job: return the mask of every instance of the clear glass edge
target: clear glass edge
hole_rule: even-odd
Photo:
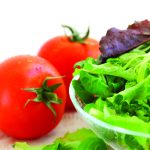
[[[120,127],[114,126],[112,125],[97,119],[86,112],[82,109],[77,101],[76,97],[75,96],[75,91],[72,85],[72,81],[75,80],[76,80],[80,77],[79,76],[75,76],[75,78],[74,76],[71,82],[70,81],[69,92],[70,98],[76,110],[80,113],[82,113],[80,114],[87,117],[85,118],[88,118],[93,122],[96,124],[100,125],[101,127],[106,128],[110,130],[112,130],[120,133],[132,135],[137,136],[141,136],[145,138],[150,138],[150,134],[143,133],[134,131],[127,129],[122,128]]]

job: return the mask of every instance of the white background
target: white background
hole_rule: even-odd
[[[79,31],[84,33],[89,25],[91,31],[90,36],[98,40],[105,34],[108,28],[112,27],[116,27],[124,30],[127,26],[135,21],[140,21],[146,19],[150,19],[150,0],[0,0],[0,62],[8,57],[21,54],[31,54],[36,55],[40,47],[49,39],[55,36],[64,34],[64,29],[60,26],[63,24],[69,25],[75,27]]]

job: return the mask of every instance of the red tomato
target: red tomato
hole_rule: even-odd
[[[49,40],[45,43],[43,45],[40,50],[39,49],[38,55],[46,59],[54,65],[60,73],[60,74],[65,76],[64,79],[67,91],[68,91],[69,91],[69,87],[72,77],[73,77],[72,74],[74,70],[73,67],[76,62],[86,59],[87,57],[91,57],[98,58],[99,53],[100,55],[99,46],[99,42],[94,39],[90,38],[88,38],[89,33],[89,29],[86,34],[83,38],[80,37],[78,32],[71,28],[67,26],[64,27],[67,27],[72,33],[72,37],[62,36],[55,37]],[[75,110],[72,108],[74,108],[72,103],[69,97],[69,93],[67,92],[67,97],[66,110]]]
[[[47,133],[56,127],[56,126],[61,120],[64,113],[65,104],[66,92],[63,80],[57,70],[49,62],[44,59],[37,56],[21,55],[23,56],[17,56],[10,58],[0,64],[0,77],[1,81],[0,86],[0,127],[2,131],[10,136],[14,137],[18,139],[30,139],[37,138]],[[61,84],[59,87],[59,82]],[[59,97],[54,97],[57,95]]]

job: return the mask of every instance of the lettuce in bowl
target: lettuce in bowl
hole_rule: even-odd
[[[90,125],[92,130],[101,138],[109,144],[112,148],[122,150],[126,149],[133,150],[150,150],[150,22],[146,20],[130,25],[126,30],[120,31],[113,28],[108,31],[105,37],[102,37],[100,44],[100,48],[102,53],[100,57],[96,60],[92,58],[88,58],[82,61],[75,64],[75,70],[73,74],[75,76],[71,82],[70,91],[70,96],[75,107],[85,120]]]

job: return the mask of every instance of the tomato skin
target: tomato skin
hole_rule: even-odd
[[[54,109],[55,109],[57,116],[55,117],[51,110],[42,102],[29,102],[25,107],[26,100],[32,99],[36,97],[35,93],[24,90],[24,88],[37,88],[41,87],[44,79],[47,77],[61,76],[60,75],[54,66],[44,59],[37,56],[21,55],[23,56],[18,56],[10,58],[0,64],[0,77],[1,81],[0,88],[0,127],[2,131],[8,135],[18,139],[32,139],[40,137],[54,129],[61,120],[64,113],[66,94],[64,83],[62,78],[49,80],[47,84],[50,85],[58,83],[62,83],[62,85],[56,89],[55,93],[62,99],[62,104],[51,104]]]
[[[72,75],[73,71],[74,71],[73,67],[76,62],[86,59],[88,57],[94,57],[95,59],[98,58],[99,54],[100,54],[99,47],[99,42],[94,39],[90,38],[88,38],[83,42],[87,43],[87,44],[76,42],[71,42],[67,36],[58,36],[51,39],[50,39],[45,43],[43,45],[40,49],[38,53],[38,56],[40,56],[46,59],[54,65],[60,73],[60,74],[65,76],[64,81],[66,86],[66,90],[69,91],[69,86],[73,76]],[[74,110],[74,107],[70,99],[69,94],[67,91],[67,96],[66,111],[70,110]]]

